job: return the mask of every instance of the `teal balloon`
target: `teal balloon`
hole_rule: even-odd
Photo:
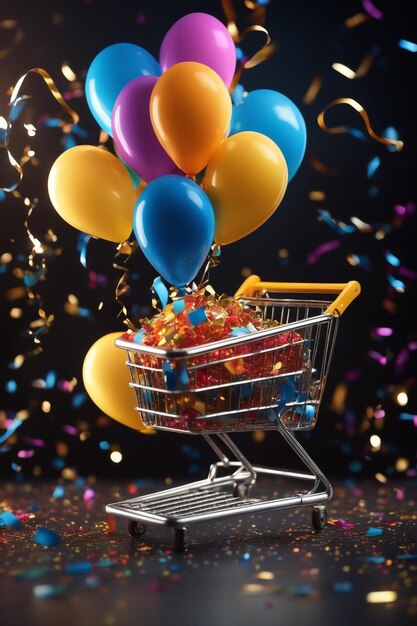
[[[230,135],[246,131],[254,131],[265,135],[275,142],[281,150],[287,163],[289,180],[293,178],[299,167],[305,154],[306,144],[306,126],[303,116],[295,104],[288,98],[282,94],[273,90],[261,89],[249,93],[240,104],[233,106]]]
[[[88,105],[99,126],[112,137],[112,130],[111,122],[113,109],[118,96],[124,87],[133,80],[141,76],[161,76],[161,70],[160,65],[149,52],[139,46],[129,43],[118,43],[109,46],[102,50],[93,60],[88,70],[85,85],[85,91]]]
[[[147,259],[164,279],[171,284],[180,287],[187,285],[196,275],[206,259],[213,242],[215,221],[213,207],[207,194],[192,180],[176,175],[165,175],[153,180],[143,189],[134,211],[133,229],[139,244]]]

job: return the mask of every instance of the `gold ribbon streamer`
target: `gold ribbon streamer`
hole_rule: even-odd
[[[317,121],[320,128],[329,134],[341,134],[350,132],[350,127],[346,126],[328,127],[324,120],[325,113],[330,109],[341,104],[345,104],[351,107],[358,112],[364,122],[368,135],[376,141],[385,145],[391,145],[395,147],[398,152],[403,149],[404,141],[385,138],[378,135],[374,132],[371,126],[369,117],[364,107],[352,98],[339,98],[334,100],[329,104],[325,108],[318,116]]]
[[[241,43],[248,33],[253,32],[259,32],[265,34],[265,42],[261,48],[253,55],[238,66],[230,88],[231,92],[235,88],[239,81],[243,70],[255,67],[272,56],[275,50],[275,45],[271,43],[271,39],[268,32],[262,25],[265,20],[265,7],[249,0],[244,0],[244,5],[253,12],[253,19],[261,23],[252,25],[241,31],[238,28],[236,22],[236,13],[234,9],[232,0],[221,0],[223,9],[227,23],[227,28],[235,44]]]
[[[4,142],[0,145],[0,149],[6,150],[7,156],[12,166],[17,172],[19,176],[19,180],[15,184],[8,187],[1,187],[2,191],[10,192],[15,190],[23,178],[22,159],[20,163],[14,158],[9,149],[9,141],[12,124],[10,120],[11,116],[11,112],[15,106],[25,98],[25,96],[20,96],[20,90],[27,77],[31,74],[37,74],[41,76],[46,84],[50,92],[64,110],[72,119],[71,127],[79,122],[79,116],[65,101],[62,95],[48,72],[41,68],[32,68],[19,78],[12,92],[9,103],[9,118],[4,136]]]
[[[211,270],[215,267],[220,264],[220,259],[221,249],[219,244],[213,244],[205,267],[203,272],[202,277],[197,287],[198,291],[204,288],[209,284]]]
[[[0,21],[0,30],[4,30],[15,31],[14,38],[12,42],[8,47],[0,48],[0,59],[1,59],[9,55],[16,45],[17,45],[21,42],[24,36],[24,32],[20,27],[17,21],[8,19]]]
[[[125,318],[123,322],[131,330],[135,332],[138,330],[134,323],[129,319],[127,309],[124,303],[121,299],[124,294],[130,289],[128,278],[130,271],[126,266],[127,261],[138,251],[138,245],[136,241],[131,242],[125,241],[118,244],[113,262],[113,267],[118,270],[123,272],[116,286],[115,293],[115,299],[120,307],[118,318],[122,313]],[[119,261],[119,257],[124,257],[124,259]]]

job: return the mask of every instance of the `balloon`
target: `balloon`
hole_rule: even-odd
[[[231,116],[231,100],[226,87],[217,74],[207,66],[193,62],[185,62],[172,66],[158,80],[151,95],[150,110],[152,124],[159,141],[179,168],[189,175],[194,175],[203,169],[219,145],[225,138],[229,128]]]
[[[163,40],[160,52],[160,61],[161,67],[164,72],[173,65],[187,61],[194,61],[210,67],[220,76],[229,89],[234,75],[236,63],[236,50],[233,40],[226,27],[216,18],[208,14],[198,12],[186,15],[177,21],[166,34]]]
[[[215,212],[215,242],[219,244],[229,244],[249,234],[263,224],[272,214],[281,202],[286,189],[288,176],[286,163],[283,154],[274,142],[265,136],[255,132],[243,132],[228,138],[219,148],[207,167],[202,185],[212,202]]]
[[[160,75],[161,71],[159,64],[149,52],[138,46],[128,43],[117,43],[103,49],[93,60],[88,70],[85,85],[85,92],[89,108],[101,128],[111,135],[111,119],[113,107],[120,92],[128,83],[139,76]]]
[[[170,284],[182,287],[189,283],[195,276],[205,260],[213,241],[214,225],[214,213],[210,200],[198,185],[189,179],[174,175],[167,175],[152,181],[142,192],[135,209],[133,228],[142,251],[153,266]]]
[[[233,107],[232,119],[230,135],[244,131],[253,131],[264,134],[275,142],[281,150],[287,162],[289,179],[290,181],[297,171],[302,161],[306,146],[306,126],[301,113],[294,103],[284,95],[272,90],[262,89],[250,92],[240,105]]]
[[[85,388],[92,401],[108,416],[123,424],[132,428],[141,430],[145,428],[135,408],[136,404],[134,391],[129,387],[130,375],[126,362],[126,353],[115,346],[115,340],[121,336],[123,331],[108,334],[100,338],[91,346],[84,359],[82,374]]]
[[[92,146],[80,145],[63,152],[54,163],[49,173],[48,184],[49,196],[54,207],[61,217],[75,228],[96,237],[115,242],[121,242],[128,238],[132,229],[132,219],[136,196],[128,171],[118,159],[106,150]]]
[[[156,136],[150,119],[149,104],[152,91],[158,79],[154,76],[144,76],[133,80],[122,90],[117,99],[113,110],[112,121],[113,136],[117,151],[122,159],[147,182],[165,174],[181,173],[175,164],[162,147]]]

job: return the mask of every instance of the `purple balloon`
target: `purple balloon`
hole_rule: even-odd
[[[116,100],[112,116],[112,134],[118,154],[125,163],[141,176],[143,180],[147,183],[163,175],[174,174],[184,174],[178,168],[165,151],[155,135],[152,125],[149,111],[151,94],[158,79],[158,76],[141,76],[128,83],[123,89]]]
[[[236,63],[236,52],[234,42],[226,27],[217,19],[209,14],[201,13],[191,13],[178,20],[169,30],[163,40],[160,52],[160,64],[163,72],[175,64],[188,61],[199,62],[212,68],[222,79],[229,89],[234,75]]]

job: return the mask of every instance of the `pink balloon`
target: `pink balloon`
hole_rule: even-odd
[[[184,174],[178,168],[165,151],[155,135],[151,122],[149,110],[151,93],[158,79],[158,76],[141,76],[128,83],[119,94],[112,112],[112,132],[114,141],[118,154],[125,163],[141,176],[144,181],[148,183],[159,176],[170,174]]]
[[[235,72],[236,60],[236,52],[234,42],[226,27],[217,19],[209,14],[201,13],[191,13],[178,20],[170,29],[163,40],[160,52],[160,64],[163,71],[178,63],[189,61],[199,62],[212,68],[222,79],[229,89]]]

